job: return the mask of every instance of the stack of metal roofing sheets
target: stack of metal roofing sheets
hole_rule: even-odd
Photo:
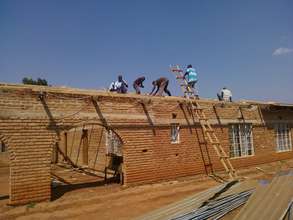
[[[253,190],[249,190],[249,191],[242,192],[237,194],[227,196],[210,202],[206,205],[200,208],[195,211],[189,213],[173,219],[174,220],[196,220],[209,219],[211,218],[216,220],[221,218],[228,213],[233,210],[237,208],[246,202],[251,194],[252,194]]]
[[[273,179],[271,183],[264,187],[259,187],[256,191],[251,197],[235,218],[235,219],[240,220],[257,220],[261,219],[270,220],[281,219],[285,216],[288,216],[287,212],[292,209],[293,189],[293,171],[288,171],[290,172],[280,174]]]
[[[183,200],[172,204],[154,211],[146,215],[142,216],[139,220],[172,220],[209,219],[219,219],[225,216],[229,212],[245,204],[235,218],[238,220],[261,220],[259,219],[272,220],[278,219],[283,220],[293,220],[293,171],[289,171],[278,174],[271,182],[265,181],[250,180],[235,184],[227,183],[199,193]]]
[[[162,220],[171,219],[192,211],[201,207],[203,203],[214,197],[217,194],[219,194],[237,182],[229,182],[212,188],[196,194],[186,198],[178,202],[176,202],[156,210],[149,213],[138,218],[138,220]]]

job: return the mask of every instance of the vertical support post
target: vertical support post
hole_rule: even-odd
[[[67,132],[64,132],[64,154],[67,159],[68,156],[68,145]]]
[[[57,141],[53,147],[52,162],[52,163],[56,164],[58,161],[58,152],[59,144]]]
[[[82,131],[83,145],[83,163],[84,165],[88,165],[88,131],[87,129],[83,129]]]

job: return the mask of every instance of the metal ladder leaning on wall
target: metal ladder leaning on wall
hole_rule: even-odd
[[[204,111],[201,107],[197,101],[198,97],[195,90],[194,89],[189,87],[187,81],[183,77],[183,72],[181,68],[177,65],[172,67],[170,67],[170,71],[175,74],[177,81],[179,84],[184,94],[184,95],[188,100],[188,104],[192,111],[193,112],[194,112],[196,117],[199,121],[199,123],[203,131],[204,135],[204,139],[212,145],[217,155],[225,170],[229,176],[230,179],[237,179],[237,176],[236,171],[232,165],[230,161],[229,157],[225,151],[224,150],[216,134],[204,112]]]

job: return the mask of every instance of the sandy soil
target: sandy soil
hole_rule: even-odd
[[[67,192],[62,196],[54,201],[17,207],[2,206],[0,209],[0,219],[82,219],[86,218],[101,219],[131,219],[156,208],[173,202],[181,199],[193,193],[204,190],[215,185],[220,184],[206,177],[200,176],[196,178],[187,178],[175,181],[125,188],[117,184],[112,184],[104,186],[91,186],[84,188],[77,189]]]
[[[65,188],[62,186],[55,189],[59,190],[59,196],[56,196],[54,201],[35,204],[30,204],[25,206],[13,207],[3,205],[3,201],[7,203],[7,199],[2,200],[0,204],[0,219],[86,219],[90,218],[95,219],[110,219],[121,220],[132,219],[155,209],[179,200],[198,192],[219,184],[221,184],[212,179],[204,176],[195,176],[197,177],[184,178],[172,181],[126,188],[116,184],[98,186],[99,182],[93,182],[83,185],[79,183],[78,187]],[[281,169],[293,168],[293,161],[262,165],[257,168],[253,167],[248,169],[242,169],[239,173],[247,179],[258,179],[269,178],[277,171]]]

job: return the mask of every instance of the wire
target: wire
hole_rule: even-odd
[[[85,105],[81,107],[82,108],[77,111],[71,114],[58,118],[54,119],[57,120],[62,120],[67,118],[72,117],[78,114],[89,106],[89,103],[86,103]]]

